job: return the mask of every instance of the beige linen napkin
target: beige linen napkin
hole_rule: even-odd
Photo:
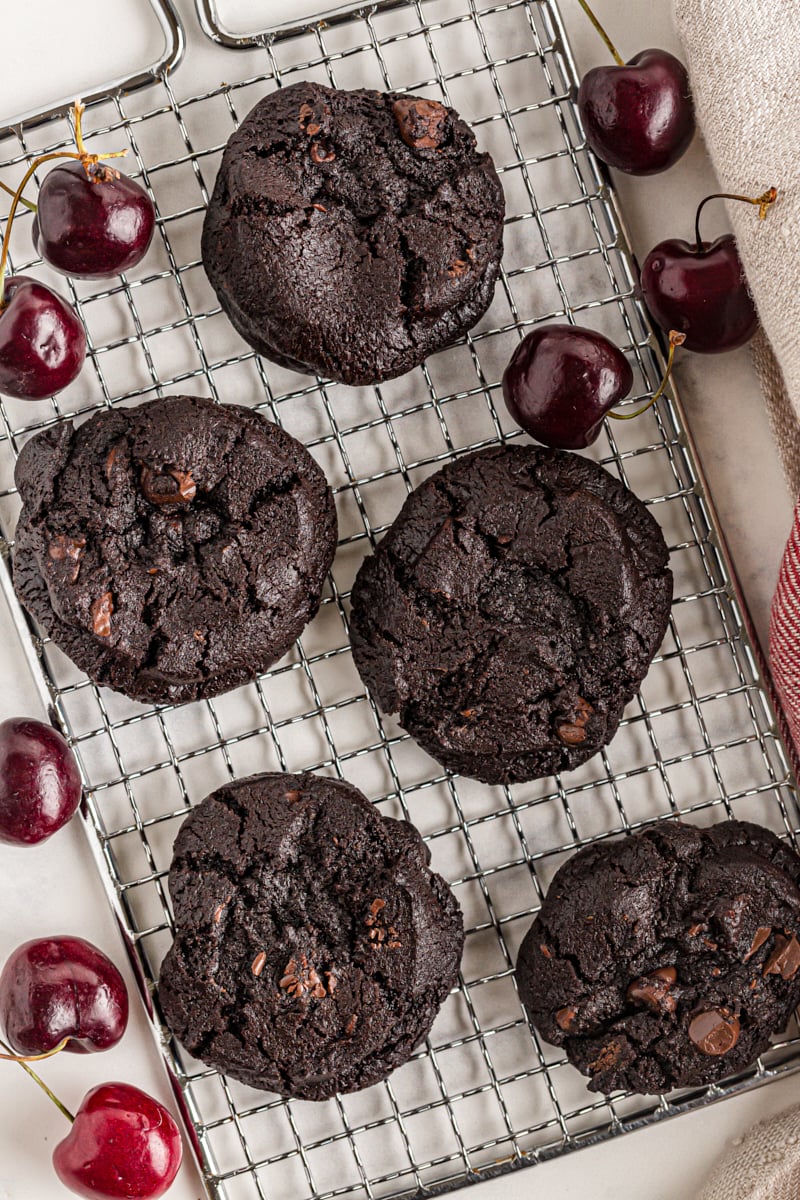
[[[743,1137],[737,1140],[725,1156],[716,1166],[696,1200],[797,1200],[800,1195],[800,1107],[794,1107],[756,1126]]]
[[[779,200],[763,222],[756,221],[751,207],[730,202],[728,210],[749,284],[763,324],[753,344],[753,353],[772,425],[792,494],[800,494],[800,0],[674,0],[675,20],[684,45],[699,124],[723,191],[757,195],[772,184],[779,189]],[[697,1200],[800,1200],[800,1107],[758,1125],[724,1154]],[[796,657],[797,646],[793,631],[790,648]],[[795,576],[790,607],[794,612]]]
[[[757,221],[751,207],[731,202],[727,207],[744,267],[764,328],[753,343],[753,351],[773,429],[793,495],[800,494],[800,0],[674,0],[675,19],[685,50],[699,124],[723,191],[757,195],[772,184],[779,189],[779,200],[764,222]]]

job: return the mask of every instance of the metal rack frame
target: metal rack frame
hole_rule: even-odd
[[[669,1097],[592,1096],[561,1054],[531,1031],[515,992],[515,951],[559,863],[580,846],[678,814],[703,822],[733,816],[758,820],[793,838],[800,827],[793,781],[751,643],[741,601],[677,398],[667,396],[636,422],[608,425],[590,453],[651,505],[670,545],[677,592],[664,645],[612,744],[574,773],[529,784],[492,788],[446,774],[374,705],[354,671],[347,638],[347,600],[355,569],[419,480],[458,453],[520,435],[500,404],[500,373],[522,332],[540,320],[572,320],[604,331],[622,346],[636,373],[632,406],[653,391],[663,362],[635,288],[635,270],[609,184],[585,148],[574,105],[576,73],[554,0],[392,0],[285,35],[264,35],[235,55],[199,36],[189,44],[209,78],[226,80],[204,92],[183,91],[182,75],[164,69],[154,86],[130,95],[123,85],[92,106],[83,122],[90,149],[131,148],[130,167],[153,197],[158,212],[157,241],[131,274],[100,284],[60,280],[87,326],[89,361],[78,381],[50,402],[0,404],[0,522],[8,555],[19,504],[11,476],[23,440],[58,421],[168,392],[190,391],[253,406],[303,440],[328,474],[336,495],[342,537],[319,614],[284,660],[246,689],[194,705],[146,707],[92,684],[22,615],[4,563],[0,579],[43,699],[77,751],[87,791],[83,819],[211,1196],[232,1200],[401,1196],[442,1191],[533,1163],[711,1102],[800,1067],[800,1039],[795,1028],[751,1069],[719,1085]],[[251,1091],[190,1059],[161,1025],[154,988],[173,920],[165,880],[173,837],[188,809],[216,785],[255,770],[303,768],[347,777],[387,812],[417,823],[464,909],[467,938],[460,979],[423,1047],[382,1085],[317,1106]],[[341,86],[395,87],[443,99],[461,110],[498,165],[508,199],[505,257],[494,305],[470,335],[400,380],[362,390],[291,373],[255,356],[226,323],[201,269],[198,232],[219,156],[230,132],[258,96],[277,85],[307,76]],[[17,173],[31,153],[67,146],[72,134],[65,114],[48,112],[7,131],[0,141],[0,171]],[[49,277],[32,254],[25,214],[12,237],[13,267]]]
[[[172,0],[147,0],[164,35],[164,46],[161,55],[142,70],[126,76],[107,81],[83,96],[83,102],[89,105],[112,95],[135,91],[154,83],[179,65],[185,51],[185,32]],[[8,129],[30,127],[63,115],[66,108],[72,103],[73,96],[58,99],[54,104],[43,109],[37,109],[9,118],[4,118],[3,123]]]
[[[277,41],[299,35],[306,31],[311,23],[317,26],[327,28],[348,20],[403,6],[409,0],[374,0],[370,3],[339,4],[324,12],[315,14],[313,21],[296,21],[271,23],[254,33],[238,34],[230,30],[224,23],[220,15],[218,0],[194,0],[199,23],[205,35],[217,44],[229,49],[243,49],[262,46],[266,39]]]

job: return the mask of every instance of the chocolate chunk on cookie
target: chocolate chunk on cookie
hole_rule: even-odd
[[[251,111],[228,141],[204,224],[202,246],[204,266],[222,306],[237,331],[260,354],[283,365],[360,386],[404,374],[430,354],[458,339],[478,321],[491,303],[502,252],[504,194],[490,157],[477,151],[473,134],[454,110],[429,99],[365,90],[345,91],[301,81],[266,96]]]
[[[547,1041],[563,1046],[571,1062],[590,1078],[589,1089],[607,1093],[621,1088],[656,1095],[677,1087],[706,1084],[745,1068],[768,1047],[771,1035],[782,1033],[800,997],[800,856],[771,832],[750,822],[730,821],[705,829],[672,821],[624,839],[589,847],[577,853],[556,873],[541,910],[520,947],[516,970],[521,997],[533,1024]]]
[[[243,1082],[288,1096],[319,1100],[374,1084],[404,1063],[425,1036],[457,976],[464,930],[459,906],[445,881],[429,869],[430,855],[417,831],[408,823],[384,817],[357,789],[346,783],[309,774],[263,774],[221,788],[198,805],[177,836],[169,879],[177,933],[162,968],[158,991],[168,1025],[193,1055]]]
[[[538,447],[517,445],[485,449],[448,465],[412,492],[375,554],[362,564],[353,590],[351,628],[353,652],[360,674],[385,712],[395,713],[416,740],[445,767],[491,784],[527,780],[576,767],[604,746],[615,733],[625,704],[637,690],[664,635],[673,591],[667,548],[659,527],[639,500],[614,477],[587,459]]]
[[[94,680],[142,701],[179,702],[217,695],[254,678],[286,652],[318,609],[324,579],[335,551],[337,528],[333,498],[321,470],[299,442],[254,411],[203,399],[177,396],[99,413],[78,428],[66,421],[33,437],[20,453],[15,478],[24,504],[15,536],[14,581],[19,599],[65,653]]]

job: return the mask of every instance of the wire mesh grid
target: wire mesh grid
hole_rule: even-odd
[[[499,402],[501,371],[524,330],[539,320],[569,319],[602,331],[622,346],[635,371],[634,405],[654,389],[662,361],[634,289],[632,265],[606,183],[585,148],[573,105],[575,78],[556,8],[546,0],[414,0],[402,7],[373,5],[348,21],[233,54],[195,36],[188,53],[204,79],[225,79],[208,91],[183,93],[180,70],[134,96],[118,96],[93,106],[84,118],[89,149],[130,148],[129,168],[149,190],[159,211],[155,245],[137,269],[109,285],[51,280],[75,301],[89,336],[89,361],[78,381],[51,402],[4,401],[0,410],[0,522],[9,541],[20,505],[12,484],[15,456],[29,434],[60,420],[167,393],[185,392],[252,406],[302,440],[326,472],[336,494],[341,540],[319,614],[283,661],[252,684],[215,700],[177,707],[144,707],[90,683],[54,645],[16,617],[48,699],[78,753],[88,792],[86,820],[91,841],[149,999],[172,933],[166,878],[175,833],[189,808],[216,786],[254,771],[310,769],[349,779],[388,814],[413,820],[430,846],[433,866],[450,880],[463,910],[467,934],[460,978],[423,1046],[384,1084],[322,1104],[287,1101],[246,1088],[192,1061],[153,1017],[175,1090],[194,1131],[209,1194],[226,1200],[394,1196],[453,1186],[547,1157],[728,1094],[798,1066],[800,1040],[792,1030],[756,1067],[723,1085],[670,1097],[593,1096],[560,1051],[537,1040],[519,1003],[512,970],[518,946],[558,866],[581,845],[682,813],[703,823],[731,816],[756,820],[791,838],[799,830],[794,790],[678,407],[669,397],[634,422],[613,423],[589,452],[649,504],[670,545],[676,595],[665,643],[610,746],[574,773],[510,787],[490,787],[446,774],[374,705],[354,669],[347,639],[348,596],[356,570],[413,487],[455,454],[519,435]],[[290,372],[254,356],[224,319],[199,262],[200,223],[224,144],[236,123],[267,90],[300,77],[339,85],[405,89],[454,104],[501,170],[508,210],[504,263],[493,306],[471,335],[408,375],[373,388],[354,389]],[[15,128],[0,145],[4,180],[32,153],[66,146],[72,133],[64,116],[41,126]],[[48,281],[49,270],[31,258],[30,217],[24,216],[12,232],[12,264]]]

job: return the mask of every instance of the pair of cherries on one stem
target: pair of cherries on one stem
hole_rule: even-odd
[[[66,1187],[91,1200],[155,1200],[166,1192],[176,1176],[182,1157],[180,1130],[166,1108],[146,1093],[126,1083],[112,1082],[90,1089],[74,1116],[54,1095],[28,1063],[65,1051],[83,1053],[108,1049],[120,1040],[128,1022],[128,997],[124,982],[115,965],[91,943],[75,937],[52,937],[26,942],[12,954],[0,975],[0,1016],[7,1040],[16,1052],[0,1056],[20,1063],[72,1124],[69,1133],[53,1150],[53,1166]]]
[[[695,245],[676,238],[660,242],[646,258],[641,270],[640,291],[655,321],[669,336],[669,356],[664,379],[652,398],[633,414],[615,414],[610,410],[628,394],[634,382],[630,364],[616,346],[596,331],[570,325],[549,325],[527,335],[516,349],[503,376],[503,394],[511,415],[526,432],[547,446],[575,450],[585,448],[597,439],[606,414],[621,420],[641,414],[661,396],[671,371],[675,349],[679,346],[700,353],[724,352],[743,345],[756,331],[758,320],[732,235],[724,235],[708,245],[700,237],[699,217],[710,196],[697,208]],[[778,194],[773,187],[759,197],[724,196],[757,205],[762,220]]]
[[[37,280],[23,275],[5,278],[11,231],[20,202],[34,211],[33,245],[44,261],[66,276],[87,279],[107,278],[138,264],[150,244],[155,224],[155,207],[139,184],[103,162],[126,153],[90,155],[83,142],[81,123],[84,106],[77,101],[72,107],[77,151],[59,151],[37,157],[29,166],[16,192],[2,185],[13,197],[0,254],[0,391],[19,399],[40,399],[59,392],[77,377],[86,355],[86,335],[77,313],[66,300]],[[55,159],[69,159],[49,171],[40,188],[37,206],[23,199],[23,191],[38,166]]]

